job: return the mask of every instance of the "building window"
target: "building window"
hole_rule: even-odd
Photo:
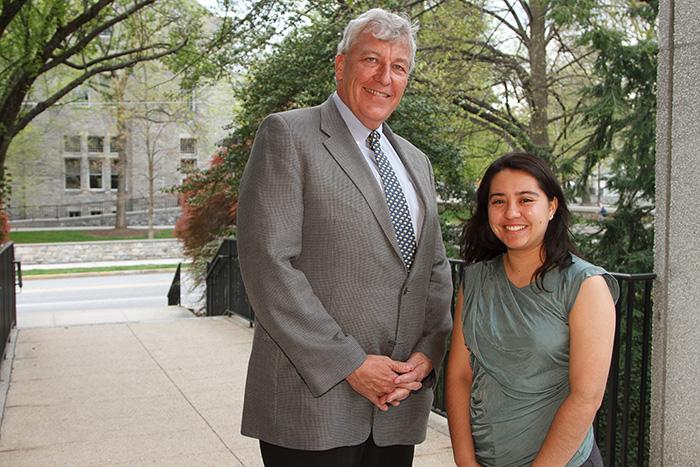
[[[70,209],[68,211],[68,217],[81,217],[81,212],[80,210]]]
[[[111,190],[118,190],[119,169],[120,165],[118,159],[110,159],[110,186]]]
[[[81,189],[81,159],[77,158],[65,158],[65,189]]]
[[[196,138],[180,138],[180,152],[184,154],[196,154]]]
[[[118,137],[111,137],[110,140],[110,152],[113,153],[118,153],[123,149],[121,144],[120,146]]]
[[[103,173],[102,175],[103,161],[100,159],[89,159],[89,185],[90,189],[96,189],[98,190],[103,188]]]
[[[184,158],[180,160],[180,162],[179,171],[184,174],[186,174],[190,172],[196,168],[196,159],[188,158]]]
[[[90,210],[90,214],[91,216],[102,215],[102,211],[100,210]]]
[[[81,137],[78,135],[64,135],[64,151],[68,152],[81,153]]]
[[[95,153],[102,153],[104,150],[104,137],[100,136],[88,136],[88,152]]]

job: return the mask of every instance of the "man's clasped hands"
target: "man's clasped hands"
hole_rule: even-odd
[[[432,362],[423,352],[413,352],[406,362],[397,361],[383,355],[368,355],[362,365],[349,375],[346,379],[353,389],[371,402],[380,410],[387,411],[390,405],[397,406],[409,396],[411,392],[419,390],[422,386],[422,382],[433,370]]]

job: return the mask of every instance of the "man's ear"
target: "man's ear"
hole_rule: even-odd
[[[343,72],[344,68],[344,63],[345,55],[343,54],[338,54],[335,58],[335,80],[337,81],[341,81],[342,79]]]

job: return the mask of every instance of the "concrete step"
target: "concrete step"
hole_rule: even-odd
[[[180,306],[157,306],[153,307],[113,308],[115,309],[104,308],[91,310],[87,309],[73,312],[61,310],[56,312],[50,311],[23,312],[19,308],[17,315],[17,328],[25,328],[67,326],[114,323],[159,321],[188,318],[195,318],[194,314],[187,308]]]

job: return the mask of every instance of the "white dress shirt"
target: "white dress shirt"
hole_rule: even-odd
[[[384,134],[381,126],[375,130],[380,133],[380,144],[382,149],[393,169],[400,184],[407,202],[417,243],[420,237],[424,214],[424,210],[417,195],[415,187],[407,171],[400,158]],[[382,182],[374,158],[374,154],[367,144],[367,139],[372,129],[366,128],[335,92],[332,96],[337,107],[351,134],[376,180],[383,192]]]

